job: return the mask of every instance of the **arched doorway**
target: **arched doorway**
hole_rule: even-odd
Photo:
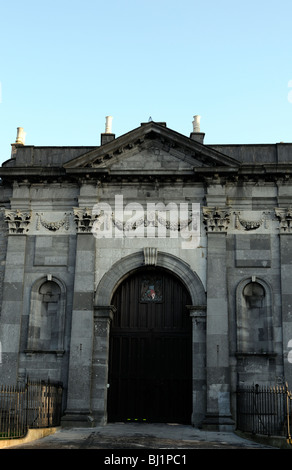
[[[180,280],[168,270],[156,267],[143,267],[132,272],[117,288],[110,303],[117,309],[111,324],[109,357],[108,421],[133,421],[191,423],[192,409],[192,325],[190,316],[186,306],[193,304],[189,292]]]

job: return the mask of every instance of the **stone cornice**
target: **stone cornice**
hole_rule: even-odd
[[[25,180],[29,178],[35,179],[38,178],[38,180],[45,178],[53,178],[66,177],[65,171],[60,167],[40,167],[36,166],[24,167],[15,166],[13,167],[0,167],[0,177],[7,180]]]
[[[94,180],[119,181],[122,179],[125,181],[150,181],[154,179],[161,180],[180,180],[180,179],[211,184],[224,184],[231,183],[235,184],[239,181],[248,182],[252,182],[260,180],[283,184],[290,183],[292,176],[292,164],[287,164],[275,165],[271,164],[269,165],[243,165],[240,167],[216,166],[194,167],[189,170],[154,169],[120,170],[112,170],[109,168],[93,167],[67,168],[67,169],[56,167],[0,167],[0,176],[5,182],[20,181],[28,184],[37,182],[66,181],[66,180],[86,183],[86,181]]]

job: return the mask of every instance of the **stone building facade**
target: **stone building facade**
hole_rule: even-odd
[[[165,123],[147,122],[117,138],[108,126],[97,147],[38,147],[24,144],[20,131],[9,160],[1,166],[0,271],[0,301],[1,383],[12,384],[31,378],[62,381],[64,388],[64,425],[84,425],[91,423],[105,423],[111,419],[138,419],[158,421],[180,421],[214,429],[229,429],[234,427],[236,419],[236,388],[243,384],[272,384],[286,382],[292,386],[292,365],[289,361],[289,343],[292,338],[292,144],[234,145],[206,145],[195,116],[193,131],[188,137],[169,129]]]

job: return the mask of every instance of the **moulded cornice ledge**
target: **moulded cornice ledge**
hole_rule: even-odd
[[[35,166],[27,167],[20,167],[14,166],[16,167],[0,167],[0,176],[5,176],[3,177],[12,176],[60,176],[65,174],[64,170],[59,167],[33,167]]]
[[[73,168],[65,168],[65,172],[69,174],[78,174],[82,175],[87,174],[94,174],[92,173],[99,174],[109,174],[109,170],[108,168],[104,168],[84,167],[75,167]]]
[[[242,164],[240,168],[238,169],[239,173],[244,175],[247,174],[279,174],[288,173],[288,174],[292,173],[292,164],[290,163],[280,163],[282,164],[275,163],[265,164],[267,163],[263,164]]]
[[[218,173],[238,173],[239,167],[218,166],[212,166],[214,167],[194,167],[193,169],[194,173],[203,173],[207,174]]]

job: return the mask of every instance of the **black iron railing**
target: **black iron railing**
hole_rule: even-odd
[[[62,385],[59,383],[53,383],[40,381],[36,382],[28,381],[25,385],[19,386],[8,386],[4,385],[0,386],[0,439],[17,438],[25,436],[29,428],[42,428],[58,426],[60,424],[62,407]]]
[[[263,386],[255,385],[239,388],[237,390],[237,429],[246,432],[271,436],[281,436],[285,437],[289,443],[292,443],[291,434],[292,395],[288,388],[287,382],[285,385],[269,386]]]

